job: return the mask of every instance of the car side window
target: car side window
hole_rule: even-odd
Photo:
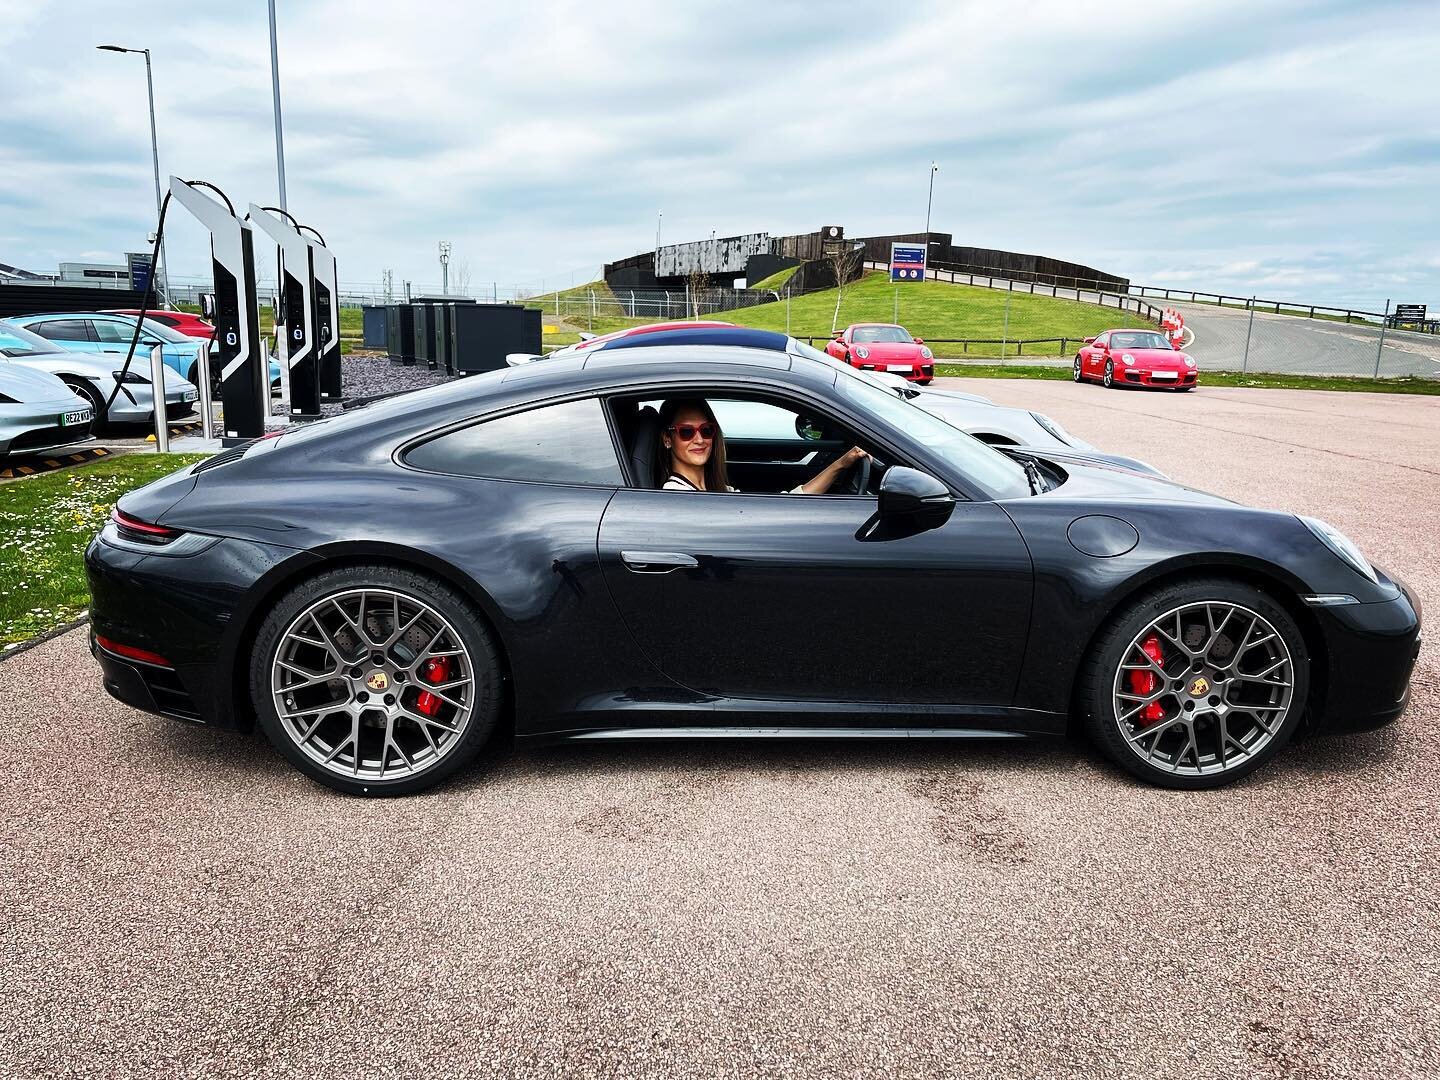
[[[133,327],[127,327],[122,324],[104,320],[92,320],[89,325],[94,329],[95,339],[104,343],[122,343],[128,345],[133,335]]]
[[[624,482],[609,429],[599,400],[591,398],[531,409],[472,424],[421,443],[404,454],[405,463],[424,470],[477,477],[575,485],[623,486]]]
[[[63,341],[86,341],[90,340],[84,320],[67,320],[52,320],[34,324],[31,328],[35,333],[50,340]]]

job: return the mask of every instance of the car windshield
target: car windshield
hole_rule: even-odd
[[[63,353],[67,350],[24,328],[9,322],[0,322],[0,353],[8,357],[19,357],[43,354]]]
[[[1171,345],[1163,335],[1152,331],[1112,332],[1110,343],[1111,349],[1156,349],[1173,351]]]
[[[842,368],[836,380],[836,388],[845,397],[908,435],[942,458],[958,472],[996,498],[1008,498],[1026,495],[1031,490],[1024,469],[1013,460],[979,440],[897,396],[891,392]]]
[[[853,330],[852,341],[856,343],[912,343],[914,338],[902,328],[897,326],[858,326]]]

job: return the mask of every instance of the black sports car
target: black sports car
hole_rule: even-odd
[[[260,727],[300,770],[342,791],[372,794],[415,792],[456,772],[500,729],[522,740],[775,736],[1019,737],[1063,734],[1074,717],[1109,756],[1138,777],[1173,787],[1210,787],[1250,773],[1303,727],[1374,726],[1402,713],[1421,632],[1418,601],[1324,522],[1240,505],[1139,472],[990,447],[782,335],[757,332],[748,345],[614,345],[575,357],[499,371],[384,401],[222,454],[126,496],[87,552],[94,647],[108,692],[139,708],[223,728]],[[656,471],[659,404],[676,397],[763,403],[792,415],[794,438],[727,439],[730,481],[738,493],[660,491]],[[869,451],[828,495],[785,494],[855,444]]]

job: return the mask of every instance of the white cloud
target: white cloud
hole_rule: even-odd
[[[782,234],[837,220],[858,234],[920,227],[928,162],[939,159],[933,225],[964,243],[1057,255],[1144,280],[1194,272],[1199,288],[1271,285],[1330,294],[1380,292],[1397,273],[1424,299],[1440,303],[1440,269],[1432,264],[1440,151],[1440,81],[1422,78],[1440,47],[1440,10],[1431,5],[1173,3],[1037,1],[1020,6],[924,1],[898,7],[770,3],[473,5],[442,0],[396,5],[389,0],[280,0],[281,61],[290,208],[330,238],[346,281],[379,281],[383,267],[423,285],[437,282],[436,240],[451,239],[477,282],[532,283],[649,248],[660,207],[668,240],[763,229]],[[154,50],[162,169],[218,182],[240,203],[276,199],[265,6],[87,3],[0,0],[9,99],[0,111],[0,260],[42,270],[85,249],[136,250],[153,222],[142,60],[93,51],[107,40]],[[180,215],[171,227],[170,259],[181,273],[206,269],[203,235]]]

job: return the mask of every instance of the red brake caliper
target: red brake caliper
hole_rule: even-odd
[[[1153,670],[1132,670],[1129,675],[1131,693],[1142,696],[1148,696],[1156,691],[1159,685],[1159,677]],[[1164,719],[1164,710],[1159,701],[1153,701],[1143,707],[1138,716],[1141,725],[1151,724]],[[1145,655],[1158,666],[1163,667],[1164,658],[1157,636],[1151,635],[1142,643],[1141,648]]]
[[[451,657],[431,657],[421,667],[419,673],[420,679],[433,685],[439,685],[449,680],[451,671]],[[419,693],[416,703],[416,710],[428,717],[433,717],[438,714],[443,703],[442,699],[428,691],[423,690]]]

